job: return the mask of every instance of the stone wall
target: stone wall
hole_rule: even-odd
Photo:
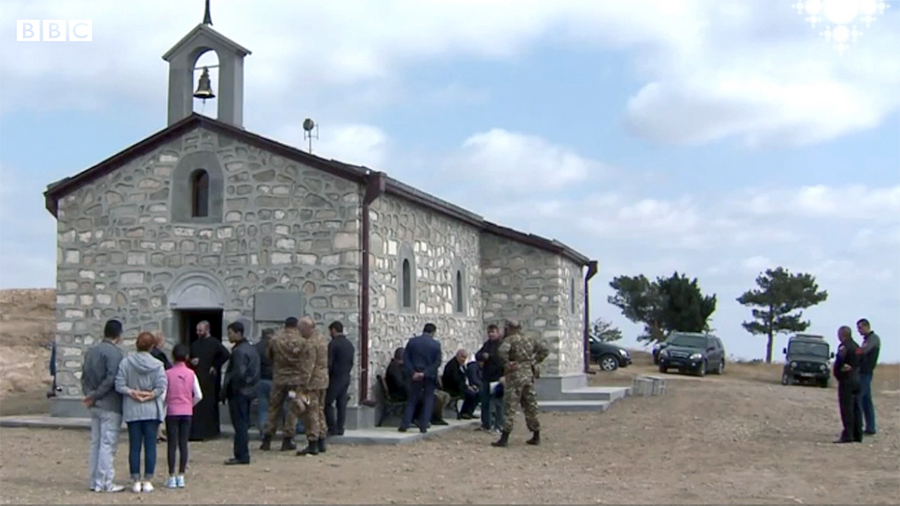
[[[434,322],[438,329],[437,339],[441,342],[445,361],[463,347],[471,353],[479,348],[483,340],[479,233],[471,226],[387,195],[382,195],[371,205],[371,276],[370,377],[374,384],[376,375],[383,374],[396,348],[404,346],[409,338],[421,332],[425,323]],[[415,281],[411,308],[402,308],[402,262],[405,257],[411,261]],[[463,312],[456,312],[455,286],[457,269],[463,274]]]
[[[485,302],[484,315],[484,325],[492,323],[501,324],[504,318],[517,318],[523,326],[523,331],[544,340],[550,350],[550,355],[544,363],[542,371],[545,375],[555,376],[581,372],[583,367],[581,347],[583,327],[583,288],[576,279],[576,297],[575,312],[571,312],[570,297],[570,280],[578,274],[577,266],[555,254],[484,232],[481,237],[482,288]]]
[[[138,331],[163,329],[171,333],[178,326],[170,324],[174,313],[167,298],[174,281],[189,273],[201,272],[222,283],[225,324],[238,319],[253,320],[254,293],[265,291],[302,291],[306,307],[296,309],[299,317],[304,310],[319,322],[322,332],[332,320],[342,320],[351,339],[358,339],[360,257],[359,252],[359,213],[362,190],[358,185],[200,128],[141,157],[60,199],[58,215],[57,329],[59,382],[65,396],[80,396],[79,378],[83,352],[101,337],[105,319],[117,317],[126,325],[124,349],[131,350]],[[182,162],[190,158],[219,165],[220,173],[211,175],[211,189],[222,188],[210,201],[220,198],[221,219],[173,220],[173,202],[183,198]],[[350,390],[355,399],[358,382],[354,379]]]

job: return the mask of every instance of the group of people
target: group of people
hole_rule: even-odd
[[[225,461],[226,465],[250,464],[249,437],[251,403],[265,385],[267,371],[270,393],[265,400],[268,416],[264,423],[262,449],[267,450],[281,419],[284,438],[282,449],[295,449],[293,442],[298,416],[304,419],[308,446],[296,453],[300,455],[315,455],[325,451],[325,437],[343,433],[354,350],[338,321],[329,325],[331,340],[327,341],[318,333],[312,318],[287,318],[283,331],[256,347],[248,342],[242,322],[234,322],[227,327],[228,340],[233,344],[230,352],[218,339],[211,336],[209,322],[197,324],[197,339],[189,346],[178,344],[172,349],[172,363],[162,350],[164,337],[144,331],[137,336],[135,352],[125,356],[119,347],[123,330],[121,322],[113,319],[106,322],[102,341],[86,352],[82,368],[83,403],[91,414],[91,439],[89,455],[89,488],[97,492],[119,492],[126,488],[115,483],[114,462],[119,430],[124,420],[128,428],[130,473],[133,493],[151,492],[157,457],[156,446],[161,424],[165,421],[169,477],[165,484],[167,488],[184,488],[189,441],[209,439],[220,435],[218,402],[227,402],[234,431],[233,457]],[[228,367],[220,380],[221,369],[227,361]],[[141,473],[142,450],[144,467]]]
[[[550,350],[540,341],[524,335],[518,321],[507,320],[502,335],[497,325],[488,326],[488,338],[475,355],[475,360],[467,364],[468,354],[466,350],[460,350],[447,362],[439,379],[438,371],[442,361],[441,343],[435,339],[436,326],[431,323],[426,324],[421,335],[411,338],[404,348],[398,348],[385,373],[386,392],[393,400],[406,402],[398,431],[406,432],[416,419],[419,432],[426,433],[430,425],[446,424],[442,417],[444,407],[453,399],[462,400],[463,404],[459,411],[459,419],[473,419],[476,405],[481,404],[481,430],[500,432],[500,439],[491,444],[498,447],[507,447],[519,407],[524,411],[527,428],[533,433],[527,444],[540,445],[539,412],[534,385],[540,363],[548,356]]]
[[[840,414],[843,427],[842,433],[835,443],[845,443],[862,442],[864,435],[876,435],[876,420],[872,394],[872,382],[879,355],[881,342],[879,337],[872,329],[869,321],[863,318],[857,321],[856,328],[862,339],[862,346],[853,339],[851,327],[842,325],[837,332],[840,343],[833,366],[833,375],[838,382],[838,395]]]

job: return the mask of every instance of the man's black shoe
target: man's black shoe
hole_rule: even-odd
[[[835,444],[841,444],[850,443],[854,441],[843,439],[839,439],[832,442]]]
[[[407,432],[408,428],[402,426],[398,428],[398,432]]]
[[[431,423],[433,425],[450,425],[445,420],[441,419],[435,419],[437,420],[432,420]]]
[[[869,430],[863,432],[865,433],[863,434],[871,436],[878,434],[877,433],[876,431],[867,431]]]
[[[224,465],[249,465],[251,461],[242,461],[235,458],[230,458],[224,462]]]

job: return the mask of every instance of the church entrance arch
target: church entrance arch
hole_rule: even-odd
[[[223,341],[223,318],[225,291],[219,280],[208,274],[200,272],[194,272],[185,274],[176,279],[170,288],[167,295],[168,305],[173,314],[175,338],[177,342],[188,345],[192,344],[197,338],[196,327],[202,320],[210,323],[210,334],[218,339]]]

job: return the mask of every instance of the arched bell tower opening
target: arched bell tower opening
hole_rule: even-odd
[[[218,98],[221,94],[219,72],[219,60],[217,52],[212,48],[199,54],[193,66],[193,73],[192,82],[194,86],[192,106],[192,111],[198,113],[218,119],[217,109],[218,105]]]
[[[162,57],[169,65],[168,106],[168,126],[190,116],[196,109],[221,121],[242,128],[243,110],[243,73],[244,57],[251,54],[249,50],[230,40],[213,29],[207,0],[204,20],[192,30]],[[214,105],[216,114],[211,114]]]

